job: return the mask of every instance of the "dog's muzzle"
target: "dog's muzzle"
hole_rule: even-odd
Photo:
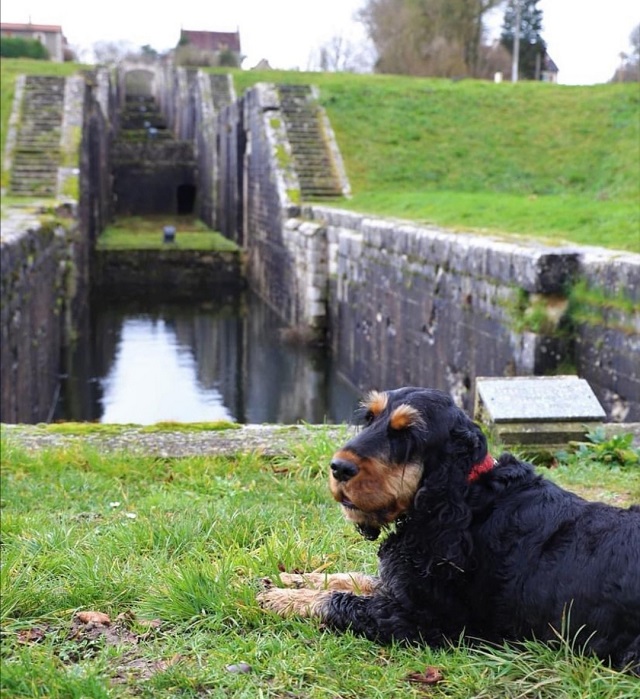
[[[333,477],[339,482],[345,482],[356,476],[359,470],[356,465],[349,461],[341,459],[333,459],[330,466]]]

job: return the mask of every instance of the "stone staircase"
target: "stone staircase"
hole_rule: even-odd
[[[322,129],[319,109],[310,87],[303,85],[279,85],[278,90],[281,103],[281,108],[285,123],[303,199],[312,199],[341,197],[343,193]]]
[[[110,144],[110,159],[114,207],[113,212],[117,216],[168,214],[193,214],[197,189],[197,179],[194,143],[190,140],[176,139],[174,134],[154,97],[142,95],[127,95],[119,113],[117,134]]]
[[[119,138],[124,140],[173,139],[173,134],[168,130],[166,121],[153,96],[132,96],[128,95],[120,115],[120,131]]]
[[[57,187],[58,167],[60,163],[60,148],[61,132],[64,110],[65,78],[48,76],[28,76],[26,79],[19,127],[16,145],[13,155],[9,193],[16,196],[51,197],[56,195]]]

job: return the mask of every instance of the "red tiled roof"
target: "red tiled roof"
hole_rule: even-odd
[[[181,30],[181,34],[180,38],[181,42],[185,41],[201,50],[210,51],[220,51],[226,49],[240,53],[240,37],[239,32],[217,32],[201,31]]]
[[[62,27],[58,25],[47,25],[15,23],[0,23],[0,31],[34,32],[55,33],[62,33]]]

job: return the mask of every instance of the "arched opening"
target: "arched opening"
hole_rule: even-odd
[[[194,211],[196,196],[196,186],[189,184],[183,184],[178,186],[177,191],[177,212],[179,215],[188,214],[192,214]]]
[[[135,69],[127,72],[125,76],[125,94],[129,97],[152,97],[155,74],[151,70]]]

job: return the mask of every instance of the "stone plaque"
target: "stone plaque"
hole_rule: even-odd
[[[605,412],[587,382],[575,376],[547,377],[478,378],[476,384],[475,419],[486,424],[495,438],[506,447],[512,446],[546,460],[571,442],[584,441],[589,431],[602,423],[606,416]]]
[[[606,414],[588,383],[576,376],[554,376],[548,377],[478,378],[476,382],[476,413],[480,413],[485,421],[492,423],[527,422],[602,422]]]

